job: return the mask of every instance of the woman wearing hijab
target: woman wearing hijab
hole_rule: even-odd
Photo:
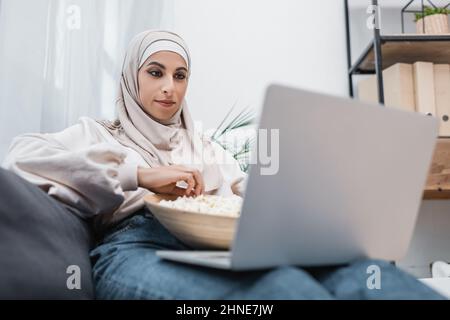
[[[283,267],[262,271],[236,273],[168,262],[158,258],[154,252],[159,249],[190,249],[171,235],[152,215],[145,207],[142,198],[151,192],[193,196],[204,193],[226,195],[242,193],[245,176],[234,159],[218,145],[195,130],[185,99],[191,68],[190,54],[184,41],[173,32],[150,30],[137,35],[131,42],[123,64],[119,93],[116,103],[118,119],[112,122],[81,118],[79,123],[60,132],[51,134],[25,134],[14,139],[3,166],[45,191],[51,200],[63,205],[65,209],[85,218],[93,217],[99,240],[91,255],[96,296],[102,299],[294,299],[440,298],[434,292],[387,262],[364,260],[340,268],[316,269],[309,273],[297,267]],[[379,266],[381,274],[381,287],[371,290],[368,284],[368,266]]]

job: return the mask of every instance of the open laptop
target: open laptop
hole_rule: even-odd
[[[436,118],[420,114],[372,105],[359,101],[316,93],[279,85],[270,85],[267,90],[259,122],[259,129],[272,129],[279,129],[279,168],[277,173],[272,175],[262,175],[260,170],[266,166],[258,163],[251,166],[247,183],[245,196],[231,251],[177,251],[165,250],[157,251],[158,257],[180,262],[222,269],[243,270],[259,269],[284,265],[314,266],[344,264],[360,258],[375,258],[395,261],[406,254],[413,232],[438,133],[438,122]]]

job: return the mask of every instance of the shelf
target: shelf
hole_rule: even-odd
[[[450,138],[439,138],[437,142],[431,166],[427,180],[426,185],[424,192],[424,199],[450,199]]]
[[[446,63],[450,64],[450,34],[440,35],[433,35],[404,34],[400,35],[384,35],[380,37],[382,57],[382,70],[400,62],[405,63],[413,63],[417,61],[426,61],[436,63]],[[353,66],[349,70],[350,74],[375,74],[375,59],[373,42],[371,42],[366,48]],[[423,42],[427,42],[425,46]]]

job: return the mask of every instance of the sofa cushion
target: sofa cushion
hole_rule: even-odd
[[[44,191],[13,173],[0,168],[0,299],[93,299],[94,295],[89,254],[92,244],[92,235],[89,223],[78,216],[76,210],[66,206],[49,196]]]

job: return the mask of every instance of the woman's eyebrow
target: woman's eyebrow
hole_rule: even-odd
[[[153,65],[157,65],[158,66],[164,70],[167,68],[163,65],[155,61],[153,61],[149,63],[148,64],[147,66]],[[180,67],[176,69],[176,71],[181,70],[185,70],[187,72],[188,70],[184,67]]]

